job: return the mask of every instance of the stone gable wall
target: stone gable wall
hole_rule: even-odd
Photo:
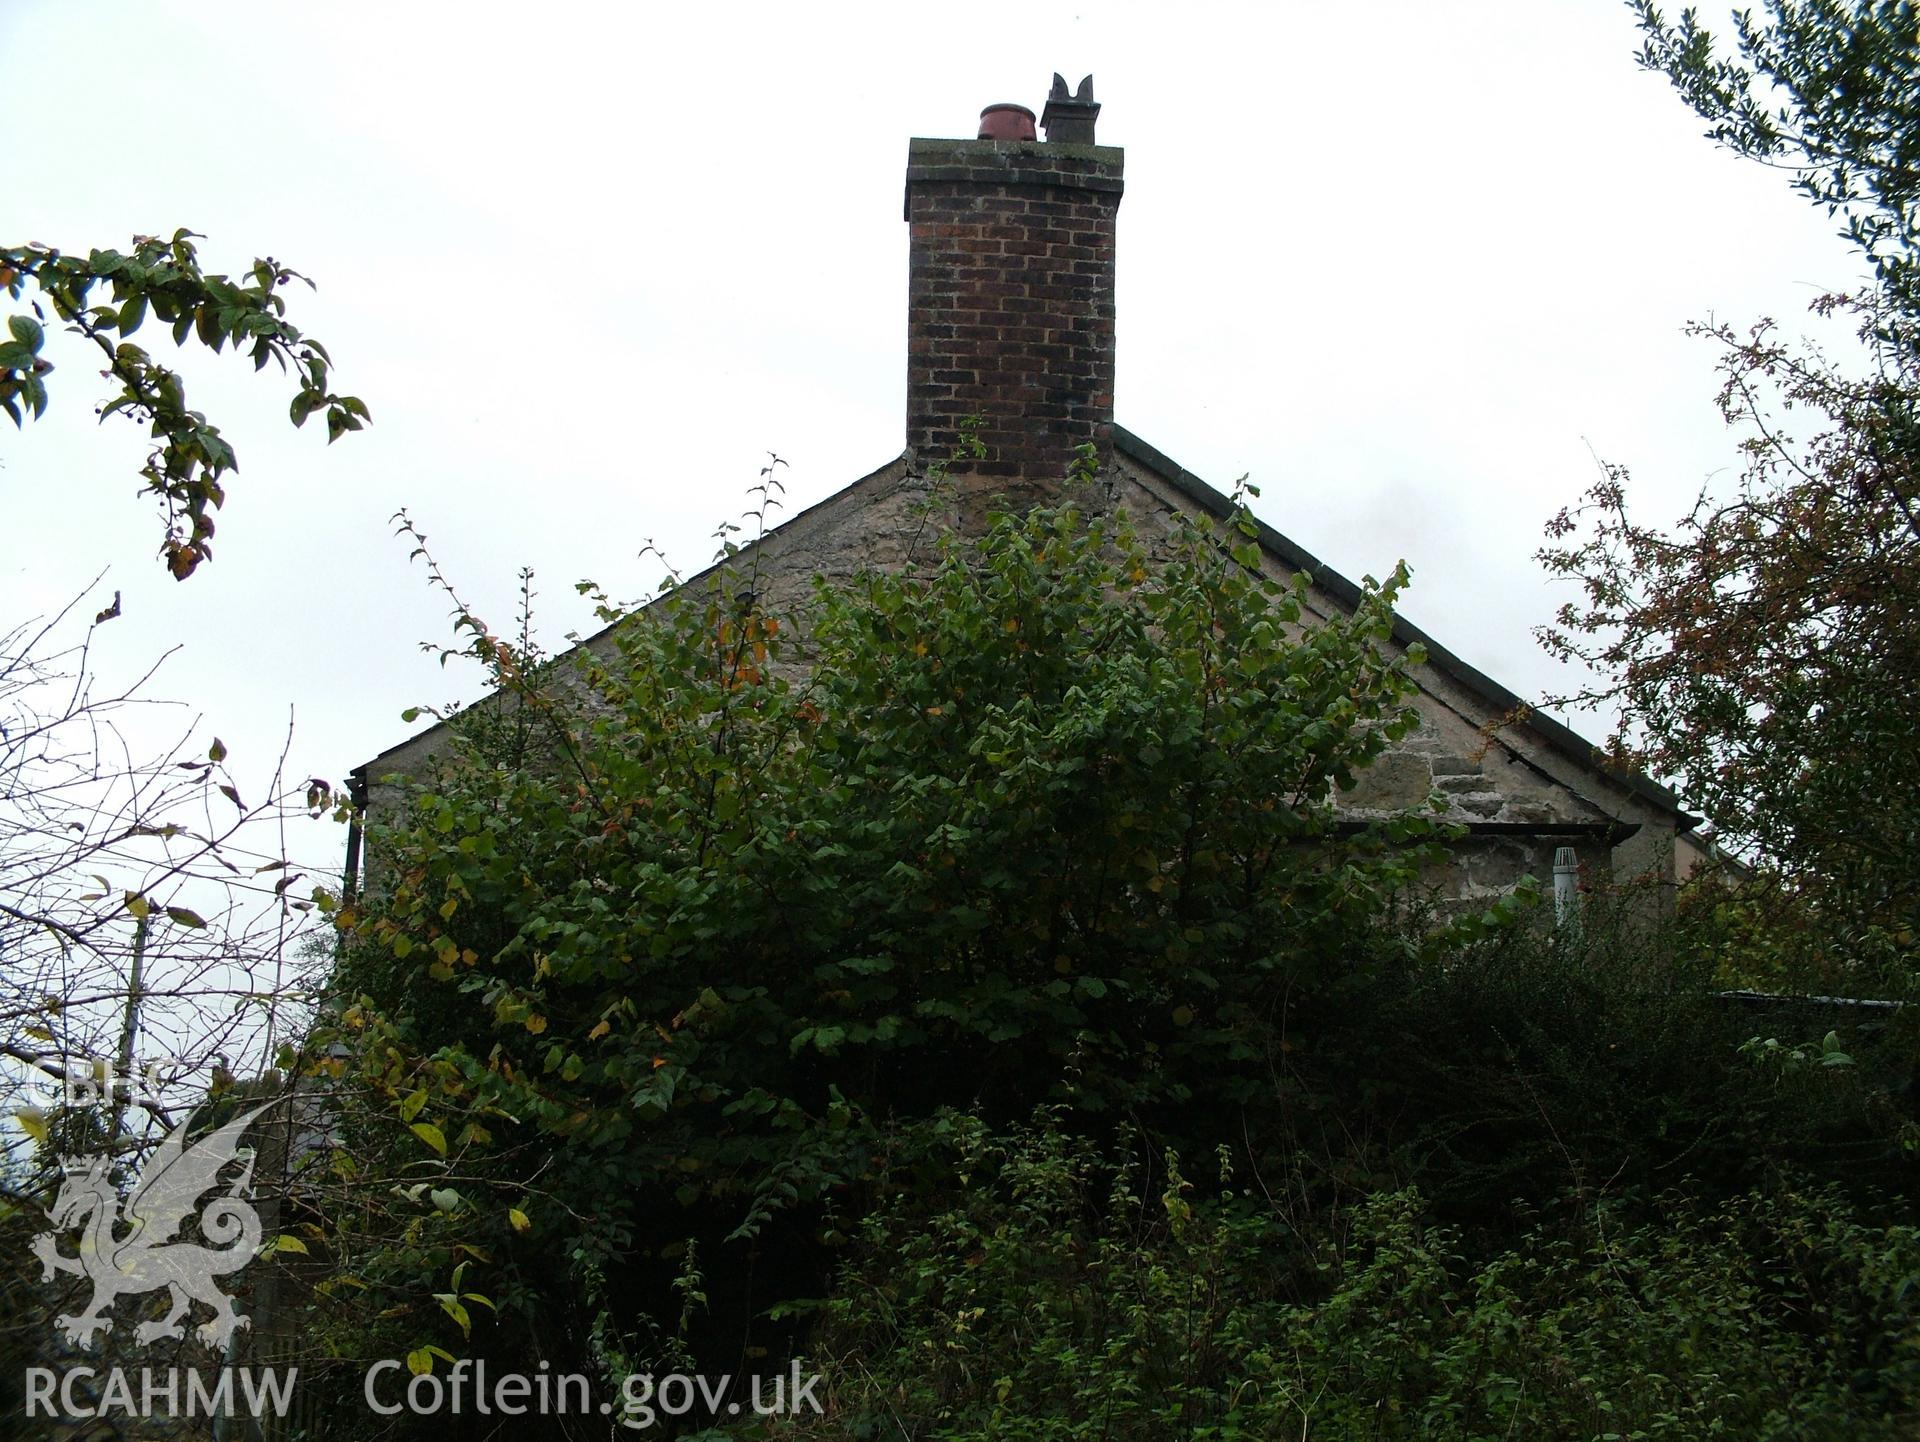
[[[1471,834],[1453,847],[1453,861],[1433,879],[1434,890],[1452,900],[1478,902],[1503,894],[1529,874],[1548,887],[1556,848],[1573,845],[1589,883],[1649,874],[1671,881],[1675,818],[1638,795],[1625,781],[1576,762],[1522,724],[1509,724],[1460,681],[1429,664],[1418,669],[1420,726],[1364,774],[1343,798],[1343,808],[1359,819],[1420,808],[1433,791],[1447,798],[1446,819],[1468,825]],[[754,585],[764,607],[784,617],[803,611],[816,575],[843,582],[866,568],[896,568],[927,549],[940,526],[963,520],[964,496],[942,511],[928,512],[926,480],[903,459],[883,468],[780,528],[763,543]],[[1085,504],[1125,507],[1150,550],[1165,547],[1181,515],[1198,511],[1192,501],[1132,459],[1121,458],[1085,496]],[[393,750],[370,767],[371,805],[391,804],[395,796],[377,784],[382,773],[416,771],[435,748],[435,731]],[[1345,609],[1336,597],[1317,585],[1308,592],[1308,616],[1333,617]],[[1265,562],[1276,579],[1290,574],[1284,562],[1269,553]],[[584,643],[603,655],[612,650],[605,634]]]

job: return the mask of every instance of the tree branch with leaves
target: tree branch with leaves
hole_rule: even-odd
[[[299,427],[315,412],[324,413],[330,443],[371,419],[364,401],[329,389],[331,358],[324,345],[289,322],[283,291],[290,281],[313,282],[270,257],[257,260],[243,279],[202,270],[192,232],[182,229],[168,239],[136,235],[130,252],[92,249],[84,257],[37,244],[0,247],[0,283],[17,302],[30,282],[38,289],[29,314],[9,316],[7,340],[0,342],[0,404],[17,426],[46,413],[53,363],[45,357],[47,312],[98,352],[104,377],[119,388],[96,409],[102,418],[119,413],[147,427],[154,444],[139,472],[143,491],[160,502],[165,530],[160,554],[176,579],[184,580],[211,557],[214,517],[227,495],[223,479],[239,469],[235,451],[203,413],[189,408],[180,374],[129,339],[150,315],[170,327],[177,346],[191,335],[216,354],[227,346],[248,352],[257,371],[274,361],[297,382],[289,417]]]

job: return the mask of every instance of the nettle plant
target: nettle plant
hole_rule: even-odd
[[[451,753],[369,829],[376,885],[341,912],[340,1038],[394,1142],[427,1165],[487,1177],[499,1199],[467,1209],[459,1246],[564,1252],[574,1277],[604,1278],[627,1257],[699,1233],[704,1263],[723,1268],[726,1244],[857,1199],[889,1173],[882,1140],[893,1123],[954,1106],[1014,1117],[1050,1100],[1091,1121],[1123,1111],[1205,1131],[1269,1088],[1291,996],[1350,972],[1393,941],[1381,920],[1427,858],[1441,822],[1425,811],[1358,826],[1335,816],[1334,794],[1415,724],[1408,656],[1388,643],[1400,569],[1345,618],[1307,622],[1304,578],[1264,575],[1250,523],[1185,522],[1150,548],[1126,520],[1063,508],[1000,516],[976,539],[946,534],[910,569],[816,586],[798,615],[774,615],[757,603],[747,559],[631,613],[605,608],[610,644],[542,665],[459,612],[499,692],[455,724]]]

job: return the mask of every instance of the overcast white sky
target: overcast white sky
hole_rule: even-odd
[[[448,639],[445,611],[387,522],[407,506],[470,601],[505,628],[520,564],[537,568],[549,644],[590,620],[571,583],[585,575],[632,596],[660,579],[634,557],[648,536],[696,568],[771,450],[789,460],[790,511],[827,496],[902,447],[907,236],[899,208],[909,136],[970,136],[985,103],[1041,104],[1052,72],[1095,75],[1100,141],[1127,149],[1119,245],[1118,421],[1216,485],[1250,473],[1264,518],[1349,575],[1412,564],[1411,619],[1523,695],[1557,684],[1529,634],[1556,602],[1532,560],[1544,519],[1593,479],[1593,453],[1632,465],[1651,514],[1668,519],[1735,454],[1712,406],[1711,351],[1679,333],[1689,317],[1799,319],[1815,293],[1854,284],[1864,267],[1783,181],[1715,150],[1663,80],[1637,70],[1632,17],[1618,0],[1307,5],[665,6],[0,0],[0,64],[13,134],[0,193],[0,236],[82,250],[184,225],[201,232],[208,267],[235,271],[268,252],[317,279],[291,317],[330,345],[339,386],[368,400],[376,425],[336,445],[287,425],[285,384],[232,358],[183,353],[190,400],[223,427],[241,456],[210,567],[177,586],[154,560],[157,518],[131,491],[144,445],[132,426],[94,427],[102,385],[71,338],[51,337],[53,406],[44,422],[0,441],[9,542],[0,565],[0,620],[55,606],[105,565],[127,614],[101,634],[102,666],[125,675],[178,641],[158,688],[203,712],[242,772],[267,765],[293,708],[296,771],[335,777],[407,735],[402,707],[474,695],[476,674],[441,670],[416,644]]]

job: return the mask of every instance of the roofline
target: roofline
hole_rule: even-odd
[[[743,546],[733,555],[716,561],[677,583],[672,592],[683,591],[706,580],[728,565],[803,521],[839,501],[859,487],[898,468],[904,477],[910,457],[903,451],[854,481],[782,521],[759,537]],[[434,734],[448,725],[448,719],[443,719],[374,755],[355,769],[353,774],[378,776],[372,769],[388,757]],[[617,620],[574,642],[567,648],[569,652],[599,640],[622,622]],[[650,600],[638,609],[654,604]]]
[[[1525,725],[1557,752],[1583,766],[1596,767],[1647,802],[1675,814],[1678,831],[1690,831],[1703,820],[1686,812],[1674,792],[1638,772],[1622,772],[1606,766],[1601,749],[1532,705],[1427,635],[1396,610],[1392,618],[1392,638],[1403,646],[1418,644],[1426,651],[1428,663],[1503,714],[1525,713]],[[1235,510],[1229,497],[1117,423],[1113,430],[1116,449],[1145,466],[1216,518],[1227,519]],[[1315,585],[1344,604],[1356,607],[1364,595],[1360,587],[1255,516],[1260,545],[1290,568],[1309,573]],[[853,490],[909,462],[903,453],[781,523],[731,557],[718,561],[683,581],[676,591],[697,584],[750,551],[846,496]],[[446,727],[444,720],[386,749],[354,769],[357,774],[377,776],[378,763]],[[574,649],[602,638],[618,621],[574,643]]]
[[[1396,610],[1392,617],[1392,638],[1402,646],[1421,645],[1431,665],[1503,714],[1525,713],[1525,725],[1561,754],[1587,767],[1599,767],[1642,799],[1675,814],[1678,830],[1689,831],[1702,821],[1684,810],[1676,793],[1638,772],[1624,772],[1606,766],[1602,750],[1438,643]],[[1218,519],[1226,519],[1234,513],[1232,499],[1120,425],[1114,425],[1115,448],[1153,471]],[[1358,605],[1364,595],[1360,587],[1255,516],[1260,544],[1290,568],[1307,572],[1316,586],[1349,607]]]

